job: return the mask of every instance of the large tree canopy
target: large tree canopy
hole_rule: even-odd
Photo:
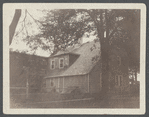
[[[77,40],[83,36],[85,32],[90,32],[94,31],[94,34],[97,35],[98,39],[99,39],[101,44],[101,48],[104,54],[103,57],[108,59],[106,52],[108,55],[108,50],[114,45],[122,47],[127,51],[129,59],[130,63],[129,61],[130,68],[135,68],[133,67],[139,68],[140,46],[140,15],[140,11],[138,10],[122,10],[92,9],[89,10],[85,9],[78,9],[74,10],[65,9],[61,10],[55,10],[45,11],[47,14],[44,21],[43,22],[42,29],[42,33],[37,36],[41,37],[45,37],[48,41],[52,41],[54,44],[54,50],[56,53],[59,49],[63,49],[70,45],[72,45],[77,42]],[[139,69],[136,70],[139,71]]]

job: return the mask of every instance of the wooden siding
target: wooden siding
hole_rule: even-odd
[[[66,77],[54,78],[46,79],[46,87],[48,92],[50,92],[54,87],[56,90],[56,91],[61,93],[63,92],[67,92],[68,89],[75,87],[79,87],[82,92],[84,93],[88,93],[88,76],[86,75],[82,75],[78,76],[72,76]],[[51,81],[53,81],[54,85],[55,86],[51,86]]]
[[[50,91],[55,89],[58,93],[59,91],[59,78],[53,78],[49,79],[46,79],[46,87],[48,92],[50,92]],[[53,85],[51,85],[51,82],[53,82]]]
[[[102,85],[101,80],[101,64],[98,63],[100,62],[98,62],[89,74],[89,93],[97,93],[101,91],[101,83]]]
[[[64,79],[64,89],[68,90],[67,89],[67,88],[72,87],[79,87],[83,93],[88,93],[88,80],[87,75],[82,75],[78,76],[74,76],[66,77]]]
[[[59,78],[59,92],[63,92],[63,82],[64,78]]]

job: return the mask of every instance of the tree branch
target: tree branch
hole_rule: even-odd
[[[16,36],[22,32],[25,27],[26,29],[25,25],[25,21],[27,16],[27,13],[25,9],[25,16],[23,20],[24,21],[19,22],[22,23],[22,27],[21,31],[15,34],[15,36]],[[24,24],[24,25],[23,26],[23,24]]]
[[[43,24],[39,20],[36,20],[28,11],[27,12],[30,16],[35,22],[38,26],[41,29],[38,23]],[[37,23],[37,22],[39,22]]]

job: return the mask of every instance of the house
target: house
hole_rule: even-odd
[[[102,66],[100,50],[100,43],[96,41],[91,41],[93,42],[89,42],[82,44],[78,44],[78,46],[72,47],[67,48],[66,51],[60,51],[56,54],[50,57],[49,56],[48,62],[47,73],[45,79],[47,92],[49,92],[53,90],[60,93],[64,93],[71,92],[76,87],[80,89],[82,93],[96,93],[101,91],[103,87],[104,86],[108,87],[108,89],[114,88],[118,89],[122,89],[119,87],[127,87],[127,84],[129,84],[128,79],[128,63],[126,57],[127,56],[126,52],[123,52],[124,50],[116,48],[112,49],[110,53],[111,53],[110,58],[111,58],[109,64],[110,64],[110,68],[109,77],[103,78],[102,77],[102,72],[101,70]]]
[[[45,77],[46,81],[46,87],[48,92],[50,92],[54,87],[57,92],[61,92],[62,93],[66,92],[70,89],[75,87],[79,87],[80,88],[82,92],[87,93],[91,92],[93,93],[101,90],[101,65],[99,64],[97,64],[99,57],[96,56],[100,56],[100,46],[99,42],[89,42],[91,43],[86,43],[81,45],[77,47],[67,48],[67,51],[61,51],[54,55],[50,57],[48,61],[48,65],[47,76]]]
[[[42,80],[46,73],[47,62],[47,58],[45,57],[38,56],[34,55],[30,55],[25,53],[16,52],[14,51],[10,51],[10,85],[11,91],[17,90],[17,92],[20,88],[20,90],[26,87],[27,81],[28,83],[30,88],[40,88],[42,84]],[[25,92],[25,89],[24,90]]]

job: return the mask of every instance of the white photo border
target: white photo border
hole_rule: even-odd
[[[125,114],[129,115],[128,114],[132,115],[137,114],[142,115],[140,114],[145,114],[146,110],[146,82],[145,76],[146,66],[146,5],[142,3],[6,3],[4,4],[3,5],[3,113],[6,114],[94,114],[120,114],[124,115]],[[141,15],[140,20],[141,18],[140,33],[140,78],[141,76],[140,85],[140,108],[138,109],[114,108],[105,108],[107,109],[99,108],[94,109],[92,108],[74,108],[76,109],[71,108],[67,109],[61,108],[51,109],[53,108],[47,109],[48,108],[36,109],[28,109],[30,108],[24,109],[11,109],[10,106],[9,95],[10,97],[9,90],[9,40],[9,31],[8,20],[7,18],[12,9],[29,9],[27,8],[38,9],[42,8],[47,9],[49,8],[54,9],[140,9],[141,11]]]

